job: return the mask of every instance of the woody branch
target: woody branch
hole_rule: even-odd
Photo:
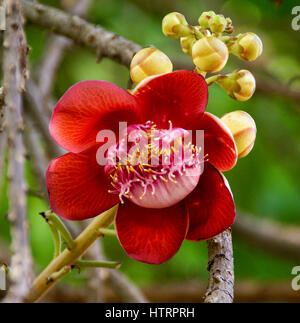
[[[30,288],[31,281],[33,275],[31,253],[28,238],[28,228],[26,216],[26,191],[24,176],[24,151],[22,131],[23,129],[23,119],[22,115],[23,105],[23,94],[27,72],[27,58],[28,50],[22,25],[21,4],[20,0],[6,0],[7,20],[7,28],[4,33],[3,72],[4,102],[4,127],[7,132],[8,138],[8,148],[9,152],[8,156],[9,170],[8,178],[9,182],[9,188],[8,195],[10,203],[8,218],[11,223],[12,244],[13,252],[11,263],[11,276],[12,285],[8,294],[5,300],[7,302],[22,302]]]

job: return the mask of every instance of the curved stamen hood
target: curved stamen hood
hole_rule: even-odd
[[[199,180],[201,172],[201,166],[204,161],[200,158],[202,150],[195,146],[191,142],[191,137],[189,132],[181,128],[173,128],[171,122],[169,129],[157,129],[153,122],[148,121],[147,123],[134,125],[127,128],[124,135],[117,144],[110,147],[107,156],[107,164],[105,167],[105,173],[111,177],[111,184],[114,189],[109,192],[119,194],[120,201],[123,203],[123,197],[126,197],[136,204],[146,208],[163,208],[171,206],[182,200],[185,197],[195,188]]]

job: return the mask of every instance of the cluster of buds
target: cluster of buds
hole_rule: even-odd
[[[201,14],[198,20],[199,25],[194,26],[189,25],[185,17],[181,13],[173,12],[165,16],[162,23],[162,30],[165,35],[172,38],[180,38],[181,47],[184,53],[191,56],[198,72],[204,76],[208,73],[215,73],[220,71],[225,67],[230,53],[238,57],[243,60],[252,61],[258,58],[262,53],[262,43],[260,39],[256,34],[249,32],[235,36],[232,36],[234,29],[231,18],[217,14],[213,11],[208,11]],[[255,89],[255,82],[254,78],[250,72],[243,70],[227,75],[220,76],[217,80],[214,76],[212,79],[218,83],[233,98],[239,101],[244,101],[249,99],[252,95]],[[211,79],[207,83],[212,84]]]
[[[208,12],[203,12],[200,16],[198,20],[200,26],[205,29],[208,29],[213,33],[219,34],[224,32],[229,34],[233,32],[233,28],[231,19],[230,18],[226,18],[222,15],[216,15],[214,11],[210,11]]]
[[[261,40],[256,34],[249,32],[235,36],[232,36],[234,29],[231,19],[222,15],[219,15],[212,11],[208,11],[201,14],[198,20],[199,25],[194,26],[190,25],[182,14],[175,12],[170,13],[163,18],[162,25],[163,34],[171,38],[179,39],[181,47],[184,53],[191,56],[197,72],[205,77],[207,73],[215,73],[221,71],[228,61],[229,54],[232,54],[243,60],[252,61],[258,58],[262,53],[263,46]],[[130,68],[130,74],[132,80],[136,85],[147,77],[172,72],[173,68],[172,62],[164,53],[157,49],[152,47],[148,47],[141,50],[133,57]],[[244,157],[250,152],[254,144],[256,133],[256,128],[255,123],[251,116],[245,112],[241,111],[234,111],[223,116],[222,121],[230,130],[236,142],[239,158]],[[238,101],[245,101],[251,98],[255,90],[256,84],[254,76],[248,70],[238,70],[225,75],[219,74],[206,78],[207,84],[210,85],[215,82],[227,92],[229,96]]]

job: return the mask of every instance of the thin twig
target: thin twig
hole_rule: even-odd
[[[48,98],[52,90],[55,79],[56,74],[64,55],[65,51],[71,48],[74,42],[65,37],[54,35],[53,34],[50,38],[45,51],[45,55],[38,69],[38,81],[37,83],[42,97],[45,101]],[[76,0],[73,8],[70,8],[69,13],[80,16],[84,16],[89,7],[91,3],[91,0]]]
[[[3,87],[0,87],[0,116],[2,116],[2,112],[4,100],[4,92]],[[1,121],[1,117],[0,119]]]
[[[3,131],[0,131],[0,193],[3,185],[4,176],[5,162],[7,143],[7,133],[5,130],[1,130]]]
[[[26,190],[24,176],[24,149],[22,135],[23,124],[22,113],[22,92],[24,89],[25,79],[27,75],[27,58],[28,50],[22,25],[21,4],[19,0],[6,0],[7,20],[7,28],[4,34],[3,75],[3,83],[5,94],[4,102],[5,104],[5,122],[7,127],[9,151],[8,159],[9,169],[9,188],[8,195],[10,203],[8,218],[11,223],[12,244],[13,252],[10,275],[12,284],[7,296],[4,302],[22,302],[29,290],[33,274],[31,253],[29,245],[28,234],[28,226],[26,218]]]
[[[300,262],[300,228],[295,226],[285,226],[274,221],[267,219],[257,218],[252,215],[247,215],[239,213],[233,226],[234,232],[239,238],[243,239],[249,243],[275,255],[298,262]]]
[[[1,238],[0,239],[0,265],[3,264],[4,264],[8,265],[11,257],[11,252],[10,254],[9,246],[7,242]]]
[[[72,40],[62,36],[52,35],[47,43],[45,52],[46,54],[42,62],[39,67],[39,78],[37,82],[39,86],[41,96],[44,98],[50,97],[49,96],[52,91],[57,71],[61,62],[63,58],[63,53],[72,46]]]
[[[94,25],[77,16],[73,16],[62,11],[51,7],[23,0],[25,15],[28,21],[39,25],[42,27],[47,28],[56,33],[70,38],[78,43],[94,50],[99,55],[100,53],[102,57],[108,57],[126,66],[129,66],[132,58],[135,53],[141,49],[142,47],[118,35],[106,30],[99,26]]]
[[[248,302],[253,303],[261,302],[266,303],[278,302],[293,303],[300,303],[300,293],[293,290],[289,281],[275,282],[277,281],[267,282],[256,282],[255,280],[239,281],[235,284],[235,302],[240,303]],[[142,290],[151,303],[201,303],[206,287],[205,283],[198,280],[183,281],[152,283],[145,285]],[[43,298],[43,302],[50,303],[88,303],[88,291],[85,289],[69,286],[65,284],[61,284],[51,291]],[[110,289],[106,289],[106,293],[107,297],[106,301],[110,303],[119,303],[124,301]]]
[[[103,285],[101,277],[101,274],[103,270],[107,270],[109,269],[97,268],[87,268],[88,285],[89,291],[88,296],[88,300],[91,302],[96,302],[100,303],[104,302],[104,294]],[[102,249],[101,240],[95,242],[87,252],[86,257],[87,255],[87,259],[93,260],[98,259],[105,259],[105,257],[103,257],[103,253]]]
[[[30,118],[26,117],[25,120],[25,142],[27,149],[27,153],[30,157],[30,161],[32,162],[33,166],[33,170],[35,174],[35,177],[38,182],[39,189],[42,193],[44,199],[47,199],[48,193],[46,186],[45,179],[45,175],[47,168],[48,163],[41,146],[41,143],[39,139],[37,131],[36,131]]]
[[[3,113],[4,93],[2,86],[0,89],[0,192],[1,192],[4,176],[4,169],[6,153],[7,143],[7,133],[3,124]]]
[[[50,116],[43,111],[44,101],[39,90],[35,84],[31,81],[26,81],[26,88],[27,89],[26,96],[26,112],[34,122],[35,127],[39,130],[45,142],[45,147],[47,154],[48,158],[51,159],[60,155],[64,154],[66,152],[62,148],[58,146],[51,136],[48,128],[49,126]]]
[[[288,85],[282,84],[282,82],[274,80],[270,81],[265,79],[261,77],[260,76],[257,80],[257,88],[256,86],[257,91],[270,95],[277,95],[285,98],[294,100],[299,102],[300,98],[300,91],[298,90],[291,89]]]
[[[232,303],[234,296],[234,273],[233,254],[232,243],[231,230],[229,229],[215,237],[207,241],[208,247],[208,254],[209,260],[207,268],[209,272],[209,281],[207,291],[205,297],[205,303]]]
[[[119,272],[110,270],[106,270],[108,271],[102,271],[102,276],[104,283],[107,287],[112,288],[115,292],[116,294],[120,296],[123,302],[134,303],[145,303],[149,302],[145,296],[144,296],[142,291],[131,281],[126,277]]]
[[[148,301],[139,288],[124,275],[121,271],[117,271],[103,268],[92,268],[88,270],[89,279],[89,283],[90,289],[94,291],[94,292],[91,296],[95,298],[90,300],[94,302],[97,301],[99,302],[102,301],[106,298],[104,294],[105,289],[102,288],[106,286],[106,289],[113,290],[115,294],[119,296],[123,302],[132,303],[144,303],[148,302]],[[87,252],[88,259],[100,259],[107,260],[102,247],[102,241],[98,240]],[[97,286],[94,282],[98,282]],[[99,279],[101,283],[99,285]]]

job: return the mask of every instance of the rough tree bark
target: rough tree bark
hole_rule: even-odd
[[[23,108],[22,95],[24,88],[27,75],[27,61],[28,49],[22,25],[21,6],[20,0],[6,0],[7,22],[3,45],[4,49],[3,56],[3,78],[5,113],[5,125],[7,128],[9,155],[8,153],[9,173],[9,186],[8,197],[10,202],[8,218],[11,223],[12,244],[13,252],[10,275],[12,283],[11,287],[5,300],[7,302],[22,302],[24,299],[30,287],[33,276],[31,253],[28,238],[28,228],[26,216],[26,190],[24,178],[24,150],[22,134],[23,127],[22,108]]]
[[[2,112],[4,100],[4,94],[3,87],[0,87],[0,114],[2,117]],[[1,117],[0,119],[1,121]]]
[[[54,32],[72,39],[76,42],[95,50],[98,54],[99,57],[109,57],[126,66],[129,66],[134,53],[141,49],[141,46],[133,43],[122,37],[104,29],[102,27],[93,25],[78,17],[50,7],[30,2],[31,1],[23,0],[24,12],[27,19],[31,22],[46,28],[49,28]]]
[[[207,241],[208,247],[208,254],[209,260],[207,268],[209,272],[209,279],[207,291],[205,297],[205,303],[232,303],[234,296],[234,274],[233,253],[232,244],[231,229],[229,229],[215,237]]]
[[[4,175],[4,168],[6,152],[7,142],[7,133],[4,128],[3,123],[3,111],[4,95],[4,91],[2,86],[0,89],[0,189],[1,191]]]

